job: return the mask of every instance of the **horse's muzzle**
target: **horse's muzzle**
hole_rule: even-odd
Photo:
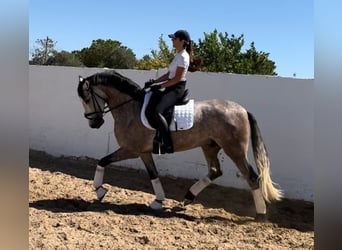
[[[98,118],[90,119],[89,122],[89,126],[92,128],[97,128],[97,129],[101,127],[103,125],[104,121],[105,120],[101,117],[96,117]]]

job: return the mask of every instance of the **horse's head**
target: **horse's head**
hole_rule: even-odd
[[[97,86],[92,84],[86,79],[80,76],[79,77],[78,94],[82,101],[83,106],[85,111],[84,116],[88,119],[90,128],[100,128],[104,122],[103,116],[105,112],[104,110],[107,97],[105,93]]]

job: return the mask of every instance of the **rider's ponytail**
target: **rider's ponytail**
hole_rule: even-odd
[[[200,68],[203,62],[203,59],[200,57],[194,57],[193,54],[193,41],[191,40],[188,42],[184,43],[184,46],[190,57],[190,64],[188,70],[188,71],[193,72],[200,70]]]

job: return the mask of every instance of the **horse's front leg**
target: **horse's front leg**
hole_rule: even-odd
[[[154,192],[156,196],[155,200],[150,204],[150,208],[154,210],[158,210],[162,209],[162,204],[165,198],[165,194],[162,185],[158,176],[158,173],[151,153],[146,153],[141,155],[140,156],[140,157],[144,163],[145,166],[150,178]]]
[[[99,161],[95,172],[93,186],[95,189],[97,197],[100,201],[103,199],[108,190],[102,186],[103,182],[104,174],[105,167],[114,162],[115,162],[127,159],[136,158],[139,156],[136,152],[129,151],[124,148],[119,148],[118,150],[104,157]]]

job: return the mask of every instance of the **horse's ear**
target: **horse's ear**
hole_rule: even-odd
[[[79,76],[79,83],[86,83],[84,84],[83,84],[83,88],[86,90],[90,89],[89,88],[89,82],[81,76]]]

